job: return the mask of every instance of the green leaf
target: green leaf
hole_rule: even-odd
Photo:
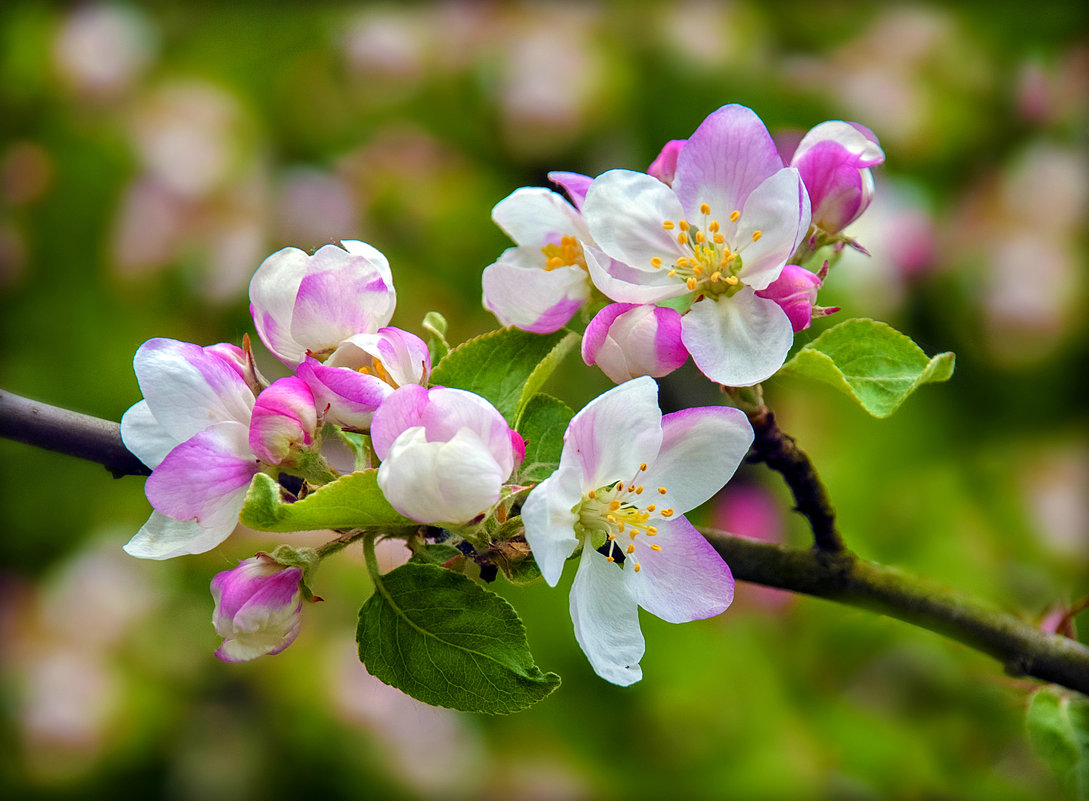
[[[400,515],[388,502],[377,485],[376,470],[366,470],[345,475],[321,487],[300,500],[293,502],[284,502],[280,486],[267,474],[257,473],[248,490],[240,518],[243,524],[258,530],[275,532],[379,526],[394,527],[418,525],[413,521]]]
[[[1075,791],[1077,799],[1089,799],[1089,699],[1057,693],[1048,687],[1042,687],[1033,694],[1026,713],[1026,725],[1030,741],[1038,754],[1051,766],[1063,783]]]
[[[830,384],[856,400],[871,415],[881,418],[890,416],[911,393],[924,384],[945,381],[951,377],[954,367],[954,353],[946,352],[928,359],[922,350],[908,337],[884,323],[862,318],[848,320],[827,330],[800,350],[781,368],[780,372],[803,376]]]
[[[431,384],[465,389],[485,397],[497,408],[510,425],[514,426],[527,404],[578,340],[578,334],[560,332],[544,335],[534,334],[511,328],[504,328],[474,338],[453,349],[434,369],[431,376]]]
[[[563,446],[563,436],[574,412],[561,401],[545,394],[537,394],[529,401],[521,418],[518,429],[526,444],[526,453],[520,478],[524,482],[536,482],[547,478],[558,464]]]
[[[507,601],[463,576],[432,565],[408,563],[381,577],[371,598],[361,607],[357,632],[360,659],[372,675],[425,703],[471,712],[506,714],[525,709],[550,694],[560,683],[559,675],[541,672],[532,659],[521,620]]]

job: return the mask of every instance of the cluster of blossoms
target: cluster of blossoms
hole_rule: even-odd
[[[313,489],[358,469],[376,469],[376,482],[391,507],[437,541],[492,519],[507,524],[520,513],[520,529],[545,581],[556,586],[567,558],[579,557],[569,605],[578,641],[598,675],[620,685],[637,681],[644,645],[638,622],[639,606],[667,621],[682,622],[719,614],[731,603],[734,583],[727,565],[683,515],[719,492],[745,456],[754,435],[744,413],[729,407],[698,408],[662,415],[655,380],[691,359],[708,378],[728,386],[748,386],[767,379],[782,365],[796,333],[825,311],[814,304],[823,276],[792,262],[824,245],[850,242],[839,233],[869,205],[874,186],[868,169],[884,158],[871,132],[848,123],[826,122],[807,133],[787,167],[762,122],[747,107],[726,106],[712,114],[688,140],[669,143],[647,173],[613,169],[594,179],[572,173],[551,173],[572,201],[544,188],[521,188],[495,206],[494,219],[517,243],[483,272],[484,303],[504,324],[538,334],[558,331],[585,309],[582,356],[620,385],[587,404],[569,423],[556,471],[535,486],[520,473],[527,444],[488,399],[461,389],[431,385],[432,355],[417,335],[388,325],[397,306],[392,274],[383,253],[357,240],[323,247],[312,255],[287,247],[262,262],[250,284],[251,312],[257,336],[290,373],[270,383],[258,369],[249,343],[206,346],[153,338],[138,350],[133,364],[143,396],[122,418],[123,442],[153,471],[145,486],[152,516],[124,548],[133,556],[156,559],[206,552],[222,543],[236,527],[253,477],[262,472],[297,492]],[[298,634],[303,598],[311,598],[303,569],[260,553],[212,581],[220,659],[236,662],[282,651]],[[361,452],[352,452],[341,432],[360,436]]]
[[[808,327],[813,317],[831,311],[814,305],[823,277],[798,264],[822,245],[851,243],[840,232],[870,205],[874,189],[870,169],[885,158],[874,134],[860,125],[836,121],[823,122],[804,135],[787,167],[763,122],[749,108],[729,104],[712,113],[687,140],[670,141],[646,173],[615,169],[594,178],[568,173],[551,173],[549,177],[566,191],[572,203],[546,189],[519,189],[496,206],[493,218],[517,244],[484,271],[484,303],[503,323],[541,334],[559,329],[597,296],[609,302],[586,326],[581,355],[618,383],[640,375],[664,376],[681,366],[689,356],[709,379],[727,386],[750,386],[769,378],[783,365],[795,333]]]

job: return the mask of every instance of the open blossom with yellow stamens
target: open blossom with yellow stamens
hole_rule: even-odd
[[[369,426],[374,413],[383,400],[401,386],[411,384],[428,385],[431,368],[431,358],[426,343],[415,335],[394,327],[385,327],[373,334],[359,334],[346,338],[323,363],[309,355],[298,368],[297,374],[311,389],[317,409],[323,412],[326,421],[351,428],[363,429]]]
[[[683,515],[710,498],[728,481],[747,451],[754,434],[743,413],[728,407],[694,408],[662,416],[657,399],[657,384],[647,376],[620,385],[592,401],[573,418],[566,432],[558,471],[532,490],[522,508],[526,539],[546,581],[555,587],[568,557],[582,549],[569,602],[577,641],[600,677],[623,686],[640,680],[644,641],[638,623],[639,606],[669,622],[685,622],[721,614],[733,600],[733,580],[727,565]]]
[[[493,208],[493,219],[518,245],[507,249],[496,262],[485,269],[482,281],[484,306],[495,315],[501,323],[536,333],[550,333],[564,326],[589,297],[591,288],[582,243],[591,240],[578,210],[557,193],[544,188],[522,187],[503,200]]]
[[[810,226],[810,200],[797,169],[785,167],[763,122],[747,107],[728,104],[709,116],[679,151],[672,187],[647,174],[615,169],[596,178],[587,193],[582,213],[596,245],[585,247],[586,262],[595,285],[612,300],[625,303],[651,303],[688,296],[693,303],[682,319],[682,342],[701,371],[713,380],[731,386],[751,385],[770,377],[782,364],[794,338],[791,323],[779,305],[756,294],[774,282]]]

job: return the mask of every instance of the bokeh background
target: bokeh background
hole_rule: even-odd
[[[708,113],[727,101],[751,105],[785,143],[824,119],[858,120],[875,130],[887,152],[873,208],[850,230],[874,255],[845,258],[826,283],[820,302],[892,323],[932,352],[958,353],[954,380],[919,392],[892,420],[874,421],[832,390],[779,378],[765,388],[779,418],[821,469],[848,541],[862,556],[900,566],[1035,621],[1089,594],[1089,433],[1086,423],[1089,34],[1085,6],[1073,2],[930,4],[777,2],[328,4],[43,3],[9,0],[0,10],[0,386],[29,397],[115,420],[139,397],[130,359],[150,336],[237,344],[248,329],[247,280],[264,256],[288,244],[311,250],[342,238],[363,238],[389,255],[400,297],[394,324],[415,331],[429,309],[447,315],[453,342],[496,327],[479,302],[479,274],[509,243],[489,219],[491,206],[519,185],[545,185],[547,170],[645,169],[667,139],[686,137]],[[739,584],[735,606],[718,619],[674,627],[645,615],[645,680],[625,690],[597,680],[573,641],[565,588],[496,586],[523,614],[538,664],[564,676],[561,690],[528,712],[498,719],[424,707],[368,677],[354,656],[354,618],[369,588],[357,553],[322,566],[299,640],[282,655],[239,666],[217,662],[208,583],[213,574],[281,540],[242,530],[212,553],[160,563],[132,560],[119,549],[150,513],[140,478],[112,479],[100,466],[0,441],[0,793],[9,798],[318,798],[651,799],[1034,799],[1063,796],[1064,789],[1025,740],[1022,717],[1031,683],[1008,679],[991,660],[922,630],[830,603]],[[775,475],[747,467],[701,519],[753,536],[804,545],[805,533]],[[574,358],[550,389],[577,407],[608,384]],[[674,390],[707,393],[699,375],[682,371]]]

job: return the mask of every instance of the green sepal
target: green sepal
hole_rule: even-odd
[[[360,610],[357,634],[360,658],[370,674],[424,703],[472,712],[506,714],[526,709],[554,691],[561,681],[557,674],[541,672],[531,656],[521,620],[507,601],[462,575],[435,566],[410,562],[378,578],[374,593]]]
[[[376,470],[365,470],[342,476],[294,502],[285,501],[280,485],[267,474],[261,473],[255,475],[248,490],[240,517],[241,523],[256,530],[278,532],[324,529],[346,529],[378,526],[389,527],[411,527],[419,525],[398,513],[385,498],[377,485]]]
[[[953,353],[945,352],[930,358],[908,337],[884,323],[864,318],[848,320],[828,329],[801,349],[781,368],[780,373],[799,375],[827,383],[853,398],[873,417],[884,418],[895,412],[911,393],[925,384],[946,381],[953,375],[955,357]]]
[[[321,561],[321,557],[317,550],[309,547],[297,547],[281,544],[267,556],[285,567],[298,567],[302,569],[303,576],[300,586],[304,599],[308,601],[322,600],[311,591],[310,585],[313,575]]]
[[[432,372],[431,384],[468,390],[484,397],[494,405],[512,427],[517,427],[518,420],[528,403],[579,339],[577,334],[560,332],[544,335],[533,334],[513,328],[504,328],[476,337],[451,350]]]

